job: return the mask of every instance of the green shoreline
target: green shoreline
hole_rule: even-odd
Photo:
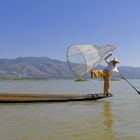
[[[1,78],[0,76],[0,80],[63,80],[76,79],[74,78],[57,78],[59,77],[55,78],[49,78],[51,77],[47,78],[34,78],[22,77],[23,78],[15,77],[3,77]]]
[[[47,78],[16,78],[10,77],[6,77],[4,78],[0,78],[0,80],[47,80]]]

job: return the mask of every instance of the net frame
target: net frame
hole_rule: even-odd
[[[72,45],[68,47],[66,55],[67,57],[67,62],[69,67],[73,74],[79,77],[81,77],[86,74],[89,70],[89,68],[91,69],[90,67],[94,68],[95,67],[110,53],[112,53],[115,49],[116,48],[112,45],[95,45],[87,44],[89,45],[85,44],[86,45],[81,44],[83,45]],[[83,61],[81,63],[77,63],[77,64],[73,62],[71,62],[70,57],[77,56],[75,55],[80,55],[82,57]],[[87,62],[93,59],[93,58],[100,57],[98,56],[102,54],[102,53],[104,54],[103,57],[102,57],[93,63],[91,67],[91,65],[89,66],[88,67]],[[82,72],[78,72],[78,69],[77,71],[74,69],[73,68],[74,66],[72,65],[81,65],[85,67],[83,69],[85,70]],[[81,47],[85,46],[83,47],[87,46],[88,49],[88,46],[91,47],[95,48],[91,51],[90,49],[84,52],[83,52],[77,47],[75,46],[81,46]],[[92,53],[90,52],[95,53],[96,53],[97,56],[96,57],[92,57],[90,58],[89,56],[89,59],[85,59],[87,58],[84,56],[87,56],[83,54],[85,53],[89,53],[87,52]],[[70,51],[73,48],[77,51],[80,53],[74,53],[76,54],[69,55]]]

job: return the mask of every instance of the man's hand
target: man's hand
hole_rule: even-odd
[[[112,55],[112,53],[109,53],[107,57],[113,56]]]
[[[110,53],[104,58],[106,59],[110,57],[111,55],[112,57],[112,53]]]

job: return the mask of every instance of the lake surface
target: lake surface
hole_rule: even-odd
[[[2,103],[0,105],[0,140],[140,140],[140,97],[125,81],[121,80],[122,81],[112,81],[110,91],[115,96],[110,98],[94,101],[71,102],[53,103],[21,103],[17,104],[11,103],[10,104]],[[72,80],[48,80],[50,81],[40,80],[36,81],[30,80],[14,80],[12,81],[0,81],[0,88],[1,92],[37,93],[77,93],[97,93],[102,92],[103,81],[95,80],[91,80],[84,82],[76,82]],[[140,90],[140,80],[129,80],[133,85]]]

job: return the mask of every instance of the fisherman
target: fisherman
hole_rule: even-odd
[[[91,73],[89,74],[91,74],[91,78],[93,78],[102,77],[104,80],[104,93],[106,96],[110,96],[109,95],[110,82],[111,74],[115,72],[120,78],[120,76],[119,72],[116,66],[116,64],[120,63],[117,58],[112,59],[114,60],[108,61],[107,59],[113,54],[110,54],[104,59],[107,64],[107,67],[103,70],[98,70],[92,71],[91,69]]]

